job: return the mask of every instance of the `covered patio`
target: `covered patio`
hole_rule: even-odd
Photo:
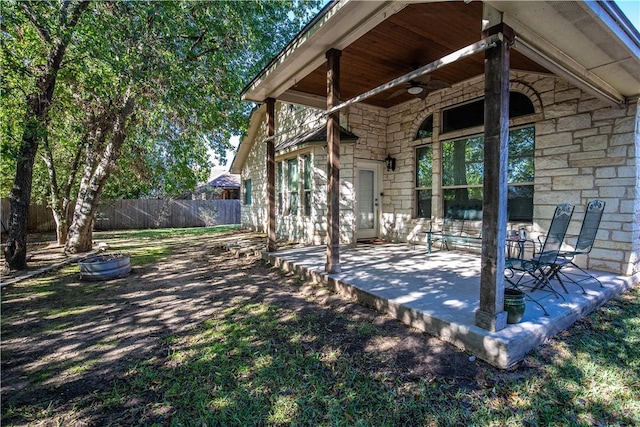
[[[523,358],[527,352],[638,280],[640,264],[638,167],[640,110],[639,93],[640,36],[612,2],[507,1],[503,2],[384,1],[368,2],[345,0],[331,2],[243,89],[243,99],[263,105],[253,113],[249,133],[239,146],[232,170],[242,175],[244,200],[242,226],[266,234],[266,259],[279,266],[326,284],[407,323],[442,338],[499,367],[507,368]],[[504,308],[506,231],[524,228],[534,238],[547,233],[551,209],[560,204],[574,205],[579,219],[587,202],[597,197],[608,206],[592,250],[579,265],[608,272],[597,274],[605,286],[588,283],[586,296],[573,286],[564,299],[550,293],[539,298],[545,310],[529,302],[523,322],[509,326]],[[447,251],[428,254],[426,248],[409,245],[353,245],[362,238],[410,243],[449,216],[458,221],[479,220],[473,235],[478,237],[482,256]],[[314,126],[326,126],[326,144],[294,143]],[[303,249],[278,249],[277,239],[311,245]],[[358,137],[354,144],[341,142],[343,129]],[[576,225],[567,234],[577,236]]]
[[[480,255],[459,251],[436,251],[428,255],[425,247],[406,244],[382,243],[341,247],[342,271],[336,274],[325,273],[326,246],[310,246],[263,253],[263,257],[276,266],[329,287],[364,304],[386,313],[408,325],[432,334],[497,367],[508,368],[523,359],[527,353],[555,334],[567,328],[578,319],[633,285],[631,277],[593,271],[589,272],[603,283],[603,288],[594,280],[583,282],[587,294],[582,293],[576,285],[568,284],[568,295],[561,291],[564,301],[547,292],[535,290],[532,294],[550,314],[546,317],[541,308],[528,300],[523,320],[494,333],[475,325],[475,314],[479,307],[478,295],[480,287]]]

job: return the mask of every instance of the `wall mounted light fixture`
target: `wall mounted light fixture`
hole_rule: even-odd
[[[387,171],[395,171],[396,165],[396,158],[392,157],[391,156],[389,153],[385,159],[385,160]]]

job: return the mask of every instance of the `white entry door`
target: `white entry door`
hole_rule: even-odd
[[[357,203],[357,239],[366,239],[379,237],[379,194],[378,187],[379,171],[379,167],[376,163],[368,164],[366,163],[358,166]]]

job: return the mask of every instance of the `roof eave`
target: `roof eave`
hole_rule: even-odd
[[[517,39],[515,48],[528,57],[571,83],[613,105],[625,105],[630,99],[639,95],[640,81],[640,73],[628,72],[634,67],[624,66],[626,61],[640,65],[640,36],[616,6],[608,2],[579,1],[571,3],[585,12],[603,30],[599,37],[593,35],[587,39],[577,26],[574,31],[566,31],[569,27],[558,33],[541,31],[537,24],[549,27],[557,13],[554,2],[506,2],[489,0],[488,2],[503,12],[505,23],[515,30]],[[627,54],[613,58],[604,51],[598,51],[598,42],[603,45],[603,36],[616,43],[616,48],[624,50]],[[585,60],[586,46],[596,48]],[[559,37],[559,33],[564,37],[558,45],[554,39]],[[569,42],[573,36],[582,38],[575,42]],[[532,15],[533,8],[537,8],[536,13]],[[538,6],[549,4],[549,7]]]
[[[266,113],[266,104],[264,104],[253,111],[251,115],[249,129],[246,136],[241,140],[237,148],[234,158],[230,167],[230,173],[241,174],[244,166],[260,128],[263,118]]]
[[[620,40],[633,56],[640,59],[640,31],[638,31],[621,10],[613,1],[585,1],[584,3],[601,22]]]
[[[390,16],[406,7],[407,1],[376,1],[366,2],[354,0],[338,0],[322,11],[312,22],[310,26],[283,49],[280,53],[242,92],[242,99],[246,101],[261,102],[268,98],[278,98],[286,91],[326,61],[325,54],[330,49],[343,49]]]

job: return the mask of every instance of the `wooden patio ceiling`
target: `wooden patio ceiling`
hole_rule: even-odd
[[[437,2],[411,4],[388,18],[341,51],[340,98],[345,101],[412,71],[416,68],[428,64],[481,39],[482,13],[482,2]],[[484,54],[480,53],[442,68],[430,74],[432,80],[439,80],[451,85],[484,74]],[[326,63],[317,68],[290,88],[296,91],[326,98],[327,85]],[[399,88],[409,88],[406,84],[398,88],[393,88],[367,99],[366,103],[385,108],[410,100],[413,96],[405,92],[398,94]],[[511,68],[539,73],[549,73],[549,71],[516,51],[511,50]]]

